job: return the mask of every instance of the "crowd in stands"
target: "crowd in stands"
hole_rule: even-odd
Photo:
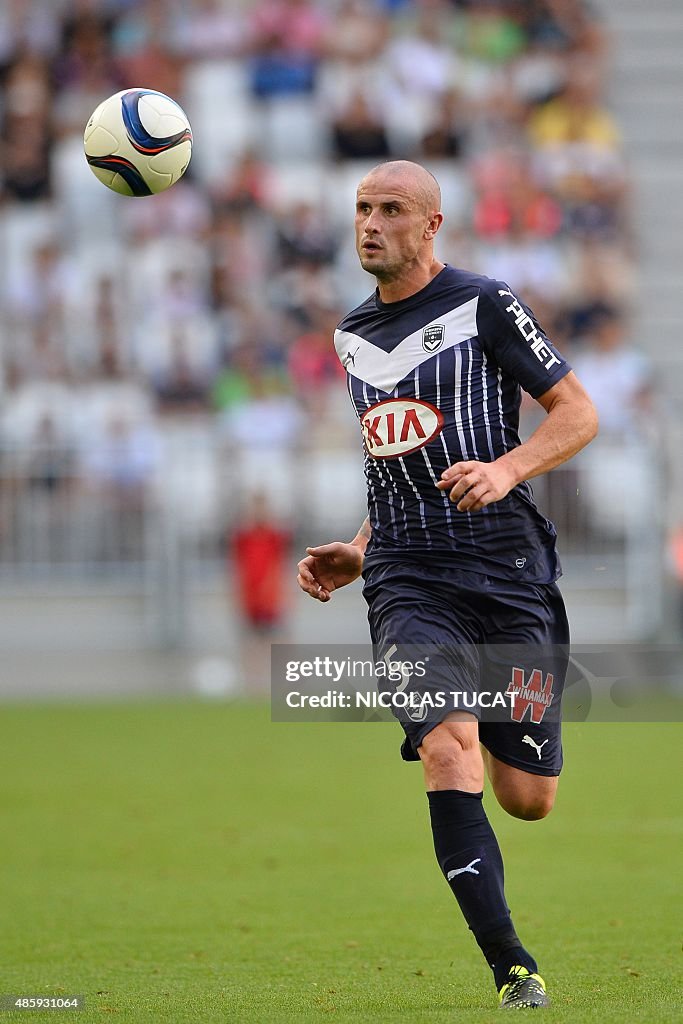
[[[227,456],[257,452],[243,463],[245,479],[277,464],[278,453],[361,444],[330,339],[337,320],[372,289],[372,280],[358,268],[352,237],[354,185],[371,165],[391,157],[420,160],[442,183],[446,218],[437,254],[447,262],[503,279],[520,292],[559,347],[594,380],[598,399],[615,407],[602,426],[616,437],[647,428],[648,364],[628,349],[628,304],[633,288],[633,243],[629,227],[629,185],[617,126],[604,101],[610,51],[604,29],[585,0],[14,0],[5,0],[0,11],[0,447],[29,462],[38,448],[54,454],[39,461],[48,489],[63,471],[92,485],[133,492],[176,458],[182,440],[195,454],[208,434]],[[180,101],[196,136],[192,162],[184,179],[164,194],[146,199],[122,199],[95,181],[82,155],[82,132],[88,117],[103,98],[131,85],[159,89]],[[609,348],[611,370],[623,363],[621,393],[605,393],[601,354]]]

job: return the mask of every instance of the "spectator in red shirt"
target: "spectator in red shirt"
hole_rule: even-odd
[[[269,634],[282,625],[286,611],[286,587],[289,568],[287,558],[291,542],[291,533],[273,519],[264,494],[256,494],[253,498],[247,520],[234,531],[231,540],[230,553],[234,569],[236,599],[245,624],[259,634]]]

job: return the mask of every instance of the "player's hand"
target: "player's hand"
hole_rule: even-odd
[[[458,462],[444,471],[436,485],[440,490],[448,492],[450,500],[455,504],[458,511],[475,512],[505,497],[517,482],[512,470],[499,460],[489,463],[470,461]]]
[[[360,576],[363,562],[363,553],[357,545],[350,543],[334,542],[329,544],[306,548],[307,556],[299,562],[297,582],[303,591],[321,602],[328,602],[333,591],[352,582]]]

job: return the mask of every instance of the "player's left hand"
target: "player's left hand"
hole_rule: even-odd
[[[505,497],[517,482],[510,468],[499,460],[489,463],[475,461],[465,461],[456,463],[444,471],[436,485],[441,491],[448,491],[450,500],[455,503],[458,511],[477,511]]]

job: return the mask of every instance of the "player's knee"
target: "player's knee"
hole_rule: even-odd
[[[537,793],[526,795],[515,795],[504,798],[500,801],[505,810],[513,816],[522,820],[531,821],[541,820],[550,813],[554,805],[554,793]]]
[[[419,751],[428,783],[434,788],[456,788],[473,783],[477,784],[477,780],[483,769],[476,736],[471,736],[469,731],[459,731],[444,725],[440,725],[430,732],[424,739]]]
[[[427,746],[423,743],[420,752],[425,771],[431,775],[446,775],[462,766],[464,751],[457,741],[449,740]]]

